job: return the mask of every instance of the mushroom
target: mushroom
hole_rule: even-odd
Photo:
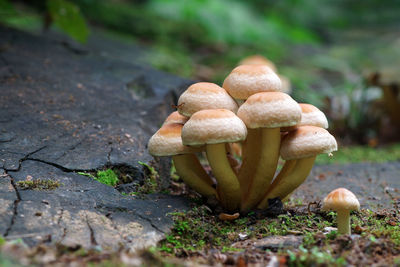
[[[206,109],[226,109],[236,113],[238,107],[234,99],[229,95],[225,89],[215,84],[211,83],[204,82],[200,82],[192,85],[179,97],[178,102],[178,111],[181,115],[189,117],[194,113],[201,110]]]
[[[247,130],[245,124],[231,111],[224,109],[211,109],[209,110],[202,110],[194,113],[182,129],[182,140],[184,145],[193,146],[197,146],[206,145],[206,154],[213,173],[217,181],[217,188],[223,207],[230,211],[235,210],[239,207],[241,198],[240,186],[237,177],[230,164],[226,152],[225,143],[230,142],[236,142],[244,140],[247,134]]]
[[[169,123],[162,126],[150,139],[148,143],[148,149],[150,154],[154,156],[171,156],[178,174],[183,181],[190,187],[204,196],[208,197],[217,196],[216,190],[213,187],[213,182],[205,171],[194,153],[200,151],[199,149],[189,147],[182,144],[181,133],[183,124],[175,123]]]
[[[254,65],[241,65],[235,68],[226,78],[223,84],[223,87],[237,102],[242,103],[249,97],[254,94],[261,92],[266,92],[281,91],[281,82],[279,78],[272,69],[265,65],[256,64]],[[238,176],[241,187],[244,193],[246,193],[249,186],[250,181],[249,177],[253,177],[255,170],[254,166],[258,161],[261,149],[260,151],[259,141],[261,137],[261,132],[257,129],[250,129],[249,127],[247,138],[242,145],[242,164]]]
[[[303,183],[309,174],[312,168],[317,155],[323,153],[330,153],[337,150],[337,144],[335,138],[325,129],[313,126],[302,126],[295,130],[296,131],[289,132],[282,142],[280,153],[282,158],[287,161],[284,167],[273,182],[265,196],[258,206],[259,210],[268,207],[268,199],[278,198],[282,200]]]
[[[323,202],[322,210],[333,210],[337,212],[337,222],[338,230],[339,234],[346,234],[351,235],[350,220],[350,212],[353,210],[359,210],[360,206],[359,202],[356,196],[350,191],[344,188],[338,188],[329,193],[325,198]]]
[[[257,140],[253,140],[260,151],[257,155],[259,158],[254,158],[252,164],[255,171],[252,179],[240,176],[241,179],[248,179],[248,189],[243,195],[241,211],[247,211],[257,205],[265,195],[275,174],[279,157],[280,144],[281,140],[280,127],[286,127],[295,125],[301,120],[301,111],[297,102],[292,99],[289,95],[281,92],[262,92],[250,96],[242,106],[238,109],[238,117],[241,118],[248,128],[260,132]]]

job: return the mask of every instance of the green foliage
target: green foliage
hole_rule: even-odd
[[[119,180],[117,175],[112,169],[108,169],[103,171],[98,171],[96,175],[95,180],[96,180],[104,184],[111,186],[115,186],[118,184]]]
[[[318,156],[316,160],[316,164],[344,164],[362,162],[382,162],[395,161],[400,160],[400,144],[393,145],[379,148],[374,148],[366,146],[340,147],[338,151],[333,152],[333,157],[330,157],[326,154],[322,154]]]
[[[4,16],[15,15],[16,12],[12,4],[7,0],[0,0],[0,16]]]
[[[59,187],[61,182],[48,179],[35,179],[37,180],[33,180],[19,181],[16,183],[18,187],[19,187],[23,190],[53,190]]]
[[[87,26],[84,18],[81,14],[78,6],[66,0],[47,0],[47,8],[50,15],[55,25],[65,32],[70,36],[76,40],[83,43],[87,41],[89,30]]]

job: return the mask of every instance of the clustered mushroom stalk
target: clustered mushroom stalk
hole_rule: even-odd
[[[247,60],[249,65],[239,65],[227,76],[222,87],[215,84],[203,82],[191,85],[178,99],[178,112],[171,113],[162,127],[149,141],[149,152],[155,156],[172,156],[178,175],[193,189],[208,198],[216,198],[225,210],[231,212],[247,212],[254,209],[264,209],[268,207],[268,200],[276,198],[285,199],[299,186],[304,182],[311,170],[316,156],[321,153],[328,153],[337,150],[336,140],[325,129],[328,125],[325,115],[317,108],[308,104],[299,104],[283,91],[282,83],[278,76],[271,68],[272,64],[257,57]],[[204,150],[215,181],[207,174],[195,153]],[[280,172],[275,177],[279,156],[286,161]],[[241,155],[241,162],[236,161]]]

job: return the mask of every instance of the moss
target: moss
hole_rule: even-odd
[[[61,182],[48,179],[35,179],[37,180],[33,180],[19,181],[17,182],[17,186],[22,189],[25,190],[29,190],[27,189],[34,190],[53,190],[59,187]]]
[[[355,254],[360,247],[365,248],[365,257],[369,257],[369,260],[375,260],[372,251],[380,251],[375,247],[381,245],[388,249],[388,257],[387,262],[392,262],[396,259],[393,255],[399,254],[400,226],[397,213],[377,214],[369,210],[363,210],[352,215],[352,223],[353,232],[360,234],[359,239],[352,239],[347,236],[342,236],[333,231],[327,234],[323,234],[324,228],[336,226],[336,214],[332,212],[327,213],[317,210],[310,214],[296,210],[288,210],[286,213],[273,218],[266,218],[258,219],[253,215],[246,217],[241,217],[234,221],[222,221],[206,207],[202,206],[193,209],[185,213],[181,212],[171,214],[175,222],[171,232],[158,246],[158,250],[167,255],[181,257],[192,253],[203,254],[216,249],[223,253],[246,253],[246,248],[237,248],[231,245],[240,241],[239,233],[246,235],[246,239],[254,240],[274,235],[279,236],[298,234],[303,236],[302,246],[291,249],[280,249],[277,253],[290,266],[307,266],[312,265],[343,266],[351,263],[353,250]],[[250,251],[255,248],[249,247]]]
[[[78,174],[86,176],[96,180],[100,182],[101,183],[111,186],[116,186],[119,182],[119,178],[117,174],[111,169],[108,169],[104,170],[100,170],[95,173],[83,172],[77,172]]]
[[[329,157],[328,155],[324,154],[318,156],[316,160],[316,164],[342,164],[364,162],[384,162],[395,161],[400,160],[400,144],[395,144],[393,145],[384,147],[376,148],[364,146],[340,147],[339,146],[339,150],[333,153],[333,157]]]
[[[96,180],[104,184],[112,186],[116,186],[118,184],[119,180],[117,175],[112,169],[108,169],[103,171],[98,171],[95,180]]]

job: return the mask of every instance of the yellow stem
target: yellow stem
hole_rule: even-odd
[[[287,175],[282,177],[276,184],[274,188],[271,189],[268,193],[263,199],[258,206],[259,209],[263,209],[268,207],[268,199],[273,199],[279,197],[282,201],[286,197],[301,185],[305,180],[311,171],[315,160],[316,156],[310,157],[296,160],[295,166],[292,169]]]
[[[255,167],[256,169],[251,183],[242,203],[241,210],[246,211],[253,209],[261,200],[266,193],[275,174],[278,162],[279,157],[280,145],[280,128],[262,128],[261,142],[257,145],[261,147],[261,151],[258,163]]]
[[[241,196],[240,186],[236,175],[232,169],[227,158],[225,147],[225,144],[221,144],[207,144],[206,149],[208,161],[212,169],[212,171],[217,181],[217,190],[220,195],[220,199],[224,208],[225,208],[229,211],[237,210],[240,204]]]
[[[181,179],[190,187],[204,196],[208,197],[213,196],[217,196],[216,190],[212,187],[213,183],[211,179],[205,171],[199,161],[197,157],[193,154],[185,154],[181,155],[176,155],[172,157],[177,172]]]
[[[277,176],[273,181],[271,185],[266,194],[267,195],[268,195],[270,191],[278,185],[281,181],[283,179],[289,174],[294,167],[296,163],[296,160],[289,160],[285,162],[282,168]],[[285,199],[281,200],[284,201],[284,200]]]
[[[261,129],[248,129],[247,137],[242,146],[242,164],[239,170],[238,177],[242,193],[242,199],[247,192],[252,180],[254,174],[256,169],[255,166],[257,166],[261,149],[260,145],[261,133]]]
[[[350,211],[345,209],[341,209],[343,210],[337,210],[337,223],[338,233],[341,234],[351,235],[350,220]]]

